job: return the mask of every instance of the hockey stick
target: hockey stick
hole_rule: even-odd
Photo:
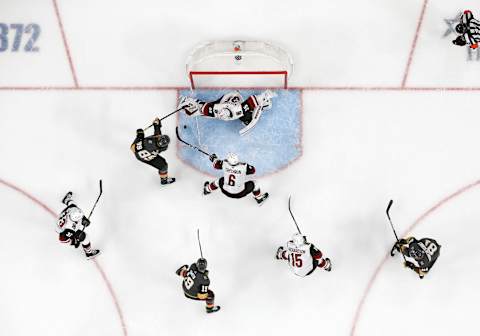
[[[197,238],[199,246],[201,257],[203,260],[203,253],[201,245],[199,233],[199,229],[197,227]]]
[[[90,219],[91,216],[99,200],[102,195],[103,191],[102,184],[102,180],[99,180],[99,189],[100,191],[98,196],[90,212],[90,213],[87,218]]]
[[[295,224],[298,231],[298,233],[302,234],[300,229],[299,228],[299,227],[293,214],[291,210],[291,196],[289,196],[288,204],[288,208],[292,218]]]
[[[400,247],[400,244],[398,236],[394,227],[389,213],[390,209],[393,204],[393,200],[390,200],[387,207],[386,212],[387,216],[394,234],[397,242],[399,245]],[[400,252],[404,259],[405,263],[407,262],[405,257],[401,251]]]
[[[182,108],[184,107],[180,108],[172,112],[161,118],[160,117],[160,121],[161,121],[176,113],[177,113],[185,108]],[[152,127],[154,125],[153,123],[151,124],[145,128],[144,127],[144,131],[145,131]]]
[[[176,128],[176,134],[179,141],[192,148],[197,150],[203,154],[210,156],[210,154],[195,146],[190,144],[182,139],[181,138],[179,134],[178,125]]]
[[[99,200],[102,195],[103,191],[102,184],[102,180],[99,180],[99,189],[100,191],[98,196],[87,218],[88,220],[88,222],[90,222],[90,218]],[[81,231],[82,233],[85,231],[86,225],[83,225],[83,227]],[[80,244],[81,242],[81,241],[77,243]],[[75,247],[78,248],[77,244]],[[82,221],[83,223],[83,220]]]

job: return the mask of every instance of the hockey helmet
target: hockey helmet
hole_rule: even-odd
[[[162,148],[164,147],[168,147],[168,146],[170,142],[170,137],[167,135],[162,134],[162,135],[159,136],[157,140],[157,145]]]
[[[82,212],[79,208],[75,207],[71,209],[70,208],[69,214],[69,218],[74,222],[78,222],[83,218],[83,214]]]
[[[239,159],[237,155],[238,154],[233,153],[229,153],[228,155],[227,153],[227,157],[226,159],[229,164],[233,166],[237,165],[239,163]]]
[[[306,236],[305,236],[300,233],[296,233],[292,236],[292,240],[294,244],[298,247],[303,245],[306,244]]]
[[[458,34],[462,34],[466,33],[467,29],[467,26],[465,24],[461,23],[460,23],[455,26],[455,30]]]
[[[144,130],[140,128],[136,130],[137,136],[138,137],[141,139],[144,139],[145,133],[144,135]]]
[[[408,255],[418,261],[423,259],[425,252],[418,244],[413,244],[409,247],[408,254]]]
[[[199,272],[204,273],[206,271],[207,267],[207,260],[204,258],[199,258],[196,263],[197,269]]]

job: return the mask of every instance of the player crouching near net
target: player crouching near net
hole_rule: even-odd
[[[214,301],[215,296],[213,291],[209,289],[210,281],[207,268],[207,260],[203,258],[199,258],[197,262],[188,267],[188,265],[184,265],[177,270],[175,273],[183,278],[182,286],[185,297],[194,300],[206,301],[206,313],[213,313],[220,310],[220,306],[215,306]]]
[[[318,268],[324,269],[325,271],[330,272],[331,270],[331,262],[329,258],[323,258],[323,253],[311,243],[307,242],[306,237],[300,233],[295,233],[290,241],[288,241],[285,247],[281,246],[277,249],[276,258],[278,260],[284,260],[288,261],[289,266],[295,275],[304,277],[313,273]]]
[[[157,169],[159,174],[162,185],[170,184],[175,182],[175,178],[168,177],[168,162],[159,154],[162,152],[167,150],[171,139],[168,136],[161,133],[161,123],[159,118],[156,118],[153,122],[154,134],[145,138],[144,129],[137,129],[136,137],[130,148],[138,160],[151,166]]]
[[[84,229],[90,225],[90,220],[86,217],[78,206],[72,201],[72,192],[68,192],[61,202],[67,206],[60,214],[57,222],[57,226],[56,230],[59,235],[59,241],[66,244],[69,243],[77,248],[82,245],[86,258],[90,259],[94,258],[100,254],[100,250],[91,248],[91,243]]]
[[[255,174],[255,168],[247,163],[240,162],[238,157],[235,153],[230,153],[225,160],[218,159],[217,154],[211,154],[209,158],[213,163],[213,168],[224,171],[224,176],[212,182],[206,181],[204,184],[203,194],[207,195],[220,188],[223,194],[230,198],[234,198],[237,199],[242,198],[251,193],[252,193],[258,205],[262,205],[265,200],[269,197],[268,193],[262,193],[255,181],[247,179],[251,176]]]

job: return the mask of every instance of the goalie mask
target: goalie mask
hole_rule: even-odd
[[[237,155],[233,153],[229,153],[227,156],[226,161],[232,166],[234,166],[238,164],[239,163],[239,159]]]
[[[199,258],[196,263],[197,268],[199,272],[204,273],[206,271],[207,267],[207,260],[203,258]]]
[[[306,238],[306,236],[305,236],[300,233],[297,233],[292,236],[292,240],[295,245],[295,246],[299,247],[307,243]]]

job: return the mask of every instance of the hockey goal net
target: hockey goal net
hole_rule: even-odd
[[[216,41],[202,44],[193,50],[187,61],[187,74],[192,89],[201,88],[226,88],[230,87],[241,88],[288,88],[288,79],[293,70],[293,62],[291,56],[283,49],[270,43],[259,41]]]

